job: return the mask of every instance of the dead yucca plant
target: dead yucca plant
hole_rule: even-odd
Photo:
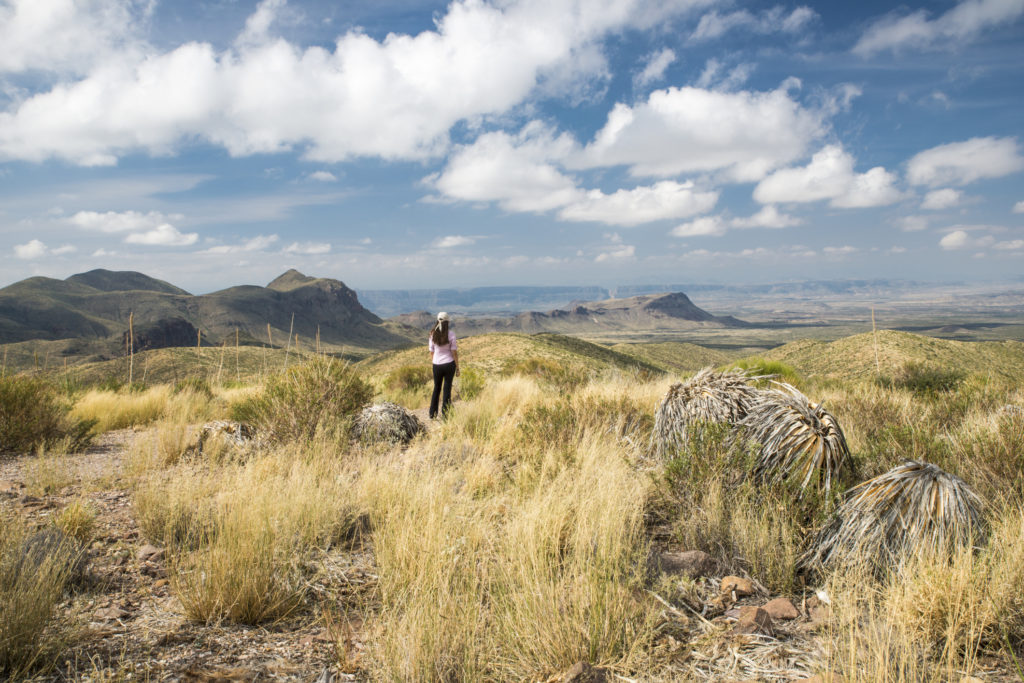
[[[879,568],[900,562],[907,554],[917,551],[944,552],[968,546],[982,535],[984,526],[982,501],[964,481],[932,464],[908,460],[902,464],[851,489],[830,522],[817,532],[800,561],[805,567],[820,567],[867,562]]]
[[[672,384],[655,412],[655,421],[652,437],[652,448],[656,456],[664,458],[683,449],[689,438],[689,428],[700,423],[716,423],[735,424],[744,418],[758,391],[748,382],[761,377],[751,377],[743,370],[732,370],[717,372],[709,367],[703,369],[685,382]]]
[[[830,489],[832,481],[849,461],[849,450],[843,433],[836,419],[820,405],[812,402],[796,388],[784,383],[776,383],[777,389],[759,392],[755,400],[750,403],[747,415],[740,423],[742,437],[759,444],[758,458],[753,473],[755,479],[767,482],[792,482],[805,489],[814,482],[826,491]]]
[[[397,404],[386,401],[368,406],[362,410],[356,418],[353,425],[353,436],[357,439],[366,443],[376,443],[407,444],[417,435],[424,431],[424,426],[417,417]]]

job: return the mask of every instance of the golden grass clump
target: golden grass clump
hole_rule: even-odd
[[[685,382],[672,384],[656,410],[652,440],[652,445],[655,455],[664,459],[684,448],[689,437],[691,425],[702,423],[721,423],[733,425],[745,417],[757,393],[756,388],[750,384],[752,378],[744,370],[729,370],[718,372],[706,367]]]
[[[221,619],[250,624],[285,617],[299,606],[304,591],[303,568],[312,552],[351,540],[360,518],[349,477],[338,467],[337,457],[325,444],[304,444],[303,448],[289,447],[254,457],[241,463],[183,464],[169,470],[155,472],[138,486],[134,501],[138,522],[147,539],[168,547],[169,580],[190,619],[207,623]]]
[[[103,432],[130,427],[144,426],[170,416],[175,416],[185,422],[198,421],[210,415],[212,407],[208,392],[192,390],[188,388],[177,390],[168,385],[159,385],[140,391],[129,391],[90,390],[77,400],[72,410],[72,416],[82,420],[96,420],[96,432]]]
[[[31,671],[52,665],[52,659],[46,655],[50,645],[47,634],[57,605],[76,568],[78,547],[61,541],[63,535],[52,529],[46,539],[33,541],[21,520],[5,515],[0,522],[0,677],[17,679]],[[56,539],[56,545],[46,541]]]
[[[791,385],[779,383],[780,388],[761,392],[750,405],[748,414],[740,423],[743,437],[759,445],[758,458],[753,470],[754,479],[773,483],[784,482],[793,483],[803,490],[813,484],[828,492],[834,479],[839,476],[850,460],[849,450],[843,432],[834,416],[818,404],[814,403]]]
[[[818,567],[865,563],[880,567],[900,564],[908,555],[926,550],[941,554],[971,547],[984,533],[983,505],[981,500],[964,481],[932,464],[909,460],[884,474],[859,484],[848,492],[847,497],[830,522],[818,531],[801,561],[806,566]]]

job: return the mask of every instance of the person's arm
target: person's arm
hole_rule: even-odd
[[[455,372],[456,376],[460,375],[459,361],[458,356],[458,352],[456,349],[452,349],[452,354],[455,364]]]

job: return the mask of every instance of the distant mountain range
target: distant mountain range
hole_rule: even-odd
[[[498,332],[578,334],[582,335],[631,330],[659,331],[693,329],[700,327],[745,327],[749,324],[730,316],[716,316],[696,306],[684,293],[677,292],[592,302],[573,302],[569,307],[545,312],[524,312],[511,316],[470,316],[455,320],[461,335]],[[429,328],[433,322],[433,314],[427,310],[393,317],[394,321],[422,329]]]
[[[358,290],[360,301],[383,318],[425,310],[445,310],[468,314],[512,314],[520,312],[566,308],[573,302],[628,298],[670,292],[685,292],[715,299],[741,299],[746,296],[811,298],[824,295],[875,296],[935,286],[906,280],[875,279],[871,280],[827,280],[755,284],[664,284],[626,285],[609,288],[595,286],[585,287],[482,287],[459,289]]]
[[[126,347],[129,318],[132,314],[135,349],[183,346],[234,344],[236,337],[242,345],[286,345],[289,333],[298,335],[308,349],[318,334],[322,343],[334,347],[344,346],[357,353],[396,348],[423,341],[438,309],[410,313],[383,320],[362,305],[356,293],[339,280],[310,277],[291,269],[265,286],[239,286],[197,296],[171,284],[137,272],[95,270],[60,280],[42,277],[28,278],[0,290],[0,344],[39,340],[79,340],[58,351],[64,355],[103,357],[122,353]],[[689,330],[702,327],[741,327],[747,324],[735,318],[715,316],[693,304],[686,294],[675,292],[584,302],[578,300],[563,308],[504,315],[458,317],[460,336],[489,332],[552,333],[582,335],[635,330]],[[483,288],[462,300],[497,302],[520,292],[521,301],[578,294],[599,296],[608,290],[595,288]]]
[[[380,350],[409,344],[411,331],[399,323],[383,321],[359,303],[356,293],[338,280],[308,277],[292,269],[265,286],[239,286],[199,296],[141,273],[95,270],[62,280],[40,277],[28,278],[0,290],[0,343],[78,338],[109,338],[121,345],[132,313],[137,340],[145,340],[151,348],[181,345],[186,338],[194,345],[202,336],[209,344],[234,343],[237,336],[241,344],[266,344],[271,339],[276,346],[285,346],[290,332],[311,345],[318,334],[322,343]]]

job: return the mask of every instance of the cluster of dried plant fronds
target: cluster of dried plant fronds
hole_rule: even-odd
[[[358,440],[368,443],[408,444],[415,436],[424,431],[424,426],[417,417],[397,404],[385,401],[368,406],[362,410],[356,418],[353,425],[353,436]]]
[[[684,448],[689,438],[689,426],[704,423],[721,423],[734,425],[745,417],[758,392],[749,382],[763,377],[752,377],[742,370],[715,371],[710,367],[701,370],[686,382],[673,384],[668,391],[656,410],[652,444],[655,455],[662,458],[668,457]]]
[[[760,449],[753,473],[756,480],[771,482],[792,482],[805,489],[813,483],[828,491],[833,481],[849,461],[849,451],[844,434],[836,419],[819,404],[812,402],[797,389],[788,384],[778,383],[779,388],[760,392],[749,405],[747,414],[740,423],[743,437],[759,444]]]
[[[816,534],[801,561],[805,566],[822,567],[866,562],[882,567],[900,563],[909,554],[922,550],[945,552],[970,547],[984,532],[982,501],[964,481],[932,464],[909,460],[883,474],[860,484],[848,491],[848,497],[829,523]]]

